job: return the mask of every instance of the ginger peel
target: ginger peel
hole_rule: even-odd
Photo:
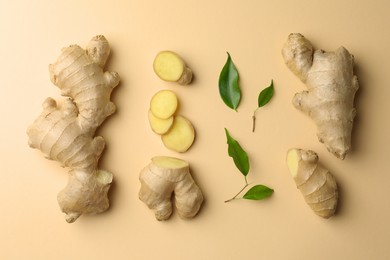
[[[351,134],[356,110],[353,105],[355,94],[358,89],[358,83],[357,78],[353,71],[354,63],[354,57],[343,47],[338,48],[335,52],[326,52],[322,50],[314,50],[313,46],[305,37],[298,33],[291,33],[283,48],[282,54],[287,67],[307,86],[308,90],[295,95],[292,102],[295,107],[310,116],[317,126],[317,135],[320,142],[324,143],[330,153],[343,160],[351,148]]]
[[[104,36],[99,35],[92,38],[85,50],[77,45],[72,45],[63,49],[60,56],[55,63],[49,66],[51,80],[61,91],[61,95],[68,97],[58,102],[51,98],[47,98],[43,104],[43,112],[27,130],[29,147],[41,150],[47,159],[59,161],[63,167],[70,167],[68,184],[58,195],[58,202],[62,211],[66,214],[66,221],[72,224],[81,214],[95,214],[105,211],[109,206],[107,194],[113,178],[112,173],[98,169],[98,161],[104,149],[105,141],[102,136],[94,136],[96,130],[106,118],[115,112],[116,107],[110,100],[111,91],[119,84],[119,75],[115,72],[102,71],[108,58],[110,51],[109,43]]]
[[[332,174],[319,163],[319,159],[317,154],[310,150],[294,149],[290,149],[287,154],[287,164],[290,172],[298,188],[301,192],[306,202],[316,214],[324,218],[328,218],[334,215],[337,207],[338,197],[338,188],[335,179]]]
[[[176,158],[164,156],[158,156],[151,159],[151,163],[141,170],[139,178],[141,183],[141,187],[139,193],[139,199],[145,203],[149,208],[154,210],[156,219],[160,221],[169,219],[172,213],[172,195],[173,193],[175,206],[180,217],[185,218],[193,218],[198,212],[203,202],[203,196],[201,190],[194,181],[190,173],[189,165],[186,161]]]

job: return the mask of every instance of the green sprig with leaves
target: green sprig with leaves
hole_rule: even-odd
[[[253,121],[253,123],[252,132],[256,131],[255,130],[256,114],[257,110],[265,105],[270,101],[274,94],[274,89],[273,80],[271,80],[270,86],[269,86],[261,91],[258,97],[258,106],[255,110],[252,117]]]
[[[234,138],[230,135],[229,131],[225,127],[226,138],[227,136],[228,151],[228,155],[233,158],[233,160],[237,168],[242,174],[244,176],[245,184],[243,188],[233,197],[224,202],[228,202],[238,198],[239,195],[250,185],[247,180],[247,176],[249,172],[250,168],[249,158],[246,152]],[[255,185],[246,192],[241,198],[251,200],[261,200],[271,196],[274,190],[264,185]]]

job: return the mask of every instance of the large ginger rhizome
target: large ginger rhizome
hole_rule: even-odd
[[[119,77],[117,73],[103,70],[110,52],[109,43],[103,35],[93,37],[85,50],[77,45],[72,45],[63,49],[57,61],[49,66],[51,81],[61,90],[61,94],[67,98],[57,101],[48,97],[43,104],[43,112],[27,130],[29,147],[41,150],[48,159],[60,162],[63,167],[70,168],[68,185],[58,194],[58,201],[61,209],[66,215],[67,222],[72,223],[82,214],[96,214],[104,211],[110,206],[107,196],[113,177],[110,172],[98,169],[98,161],[104,149],[105,141],[102,136],[95,136],[95,131],[107,117],[114,113],[116,109],[115,105],[110,101],[111,92],[119,83]]]

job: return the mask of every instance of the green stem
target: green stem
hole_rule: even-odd
[[[246,185],[232,198],[225,201],[224,202],[226,203],[231,201],[237,198],[238,195],[242,193],[241,192],[250,184],[247,183],[246,176],[245,179]]]

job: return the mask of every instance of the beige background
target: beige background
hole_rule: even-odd
[[[387,0],[313,1],[198,0],[132,1],[1,1],[0,22],[1,41],[0,48],[2,83],[0,153],[2,166],[0,187],[0,259],[390,259],[389,147],[390,137],[389,109],[390,81],[389,45],[390,5]],[[27,144],[26,128],[41,113],[41,104],[47,96],[59,98],[59,90],[49,81],[48,64],[56,60],[62,47],[75,43],[84,46],[95,34],[104,34],[111,43],[112,55],[107,68],[120,74],[122,81],[111,97],[118,107],[117,113],[108,119],[98,132],[107,140],[107,147],[100,163],[101,167],[114,173],[115,183],[110,193],[111,207],[106,213],[95,216],[83,216],[73,224],[66,223],[56,201],[56,195],[67,183],[67,171],[56,162],[46,160],[39,151],[30,149]],[[361,85],[355,101],[358,113],[353,134],[353,150],[343,162],[332,156],[317,140],[314,122],[291,106],[292,95],[306,87],[284,66],[280,50],[290,31],[303,33],[318,48],[333,50],[342,45],[355,55],[357,74]],[[206,201],[199,215],[194,220],[182,220],[175,214],[167,222],[156,222],[153,214],[138,198],[138,173],[154,155],[169,155],[188,160],[194,177],[203,191]],[[340,188],[340,205],[336,216],[328,220],[320,219],[308,208],[290,176],[285,163],[286,150],[292,146],[316,150],[323,163],[334,173]],[[147,115],[150,97],[157,91],[164,88],[175,90],[181,102],[180,113],[188,117],[196,127],[197,137],[194,145],[186,154],[178,154],[167,150],[148,126]],[[247,178],[252,184],[263,183],[275,189],[272,198],[260,202],[239,200],[224,204],[224,200],[233,196],[244,184],[242,177],[228,156],[224,127],[238,140],[250,156],[251,171]],[[181,54],[195,73],[195,81],[188,88],[160,81],[151,69],[154,55],[165,48]],[[230,52],[239,71],[243,97],[238,112],[228,109],[220,99],[218,91],[218,76],[226,60],[226,51]],[[258,111],[257,132],[251,133],[251,115],[256,106],[258,92],[268,85],[272,78],[275,83],[275,96],[267,106]]]

